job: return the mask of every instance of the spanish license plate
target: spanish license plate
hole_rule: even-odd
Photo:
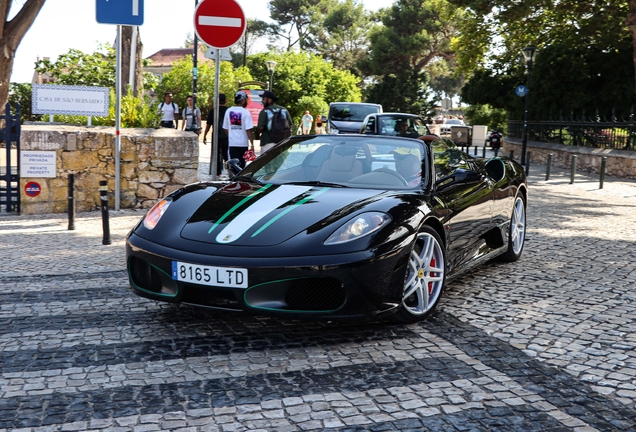
[[[174,280],[198,284],[218,287],[239,288],[248,288],[248,274],[247,269],[241,268],[229,268],[223,267],[205,266],[182,262],[172,261],[172,279]]]

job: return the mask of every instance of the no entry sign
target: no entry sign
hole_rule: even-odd
[[[208,45],[214,48],[221,49],[229,47],[235,44],[244,34],[246,27],[246,21],[245,16],[241,7],[235,0],[205,0],[196,7],[194,15],[194,23],[197,36]]]

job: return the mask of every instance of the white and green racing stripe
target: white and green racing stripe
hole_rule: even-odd
[[[226,244],[237,240],[255,225],[273,211],[291,200],[308,192],[313,187],[309,186],[281,185],[272,191],[259,198],[257,201],[246,208],[236,217],[217,235],[216,240],[219,243]]]

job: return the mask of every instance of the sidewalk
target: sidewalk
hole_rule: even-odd
[[[68,214],[22,215],[0,216],[0,260],[4,265],[0,280],[16,277],[121,271],[125,270],[125,236],[145,214],[146,210],[110,210],[109,218],[111,245],[102,245],[103,235],[101,212],[77,213],[75,220],[75,230],[68,230]],[[603,189],[599,189],[599,175],[577,172],[574,184],[570,184],[570,170],[552,167],[550,181],[545,181],[546,165],[531,164],[529,179],[529,205],[532,206],[533,197],[539,198],[541,194],[548,193],[557,196],[576,196],[607,207],[618,206],[636,206],[636,180],[621,179],[614,177],[606,177]],[[199,168],[201,181],[209,179],[209,155],[202,155]]]

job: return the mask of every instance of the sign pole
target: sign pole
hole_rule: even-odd
[[[211,152],[212,152],[210,160],[210,173],[212,176],[212,180],[217,180],[217,170],[219,151],[219,136],[222,126],[220,123],[221,119],[219,119],[219,98],[220,90],[219,92],[220,80],[220,50],[217,49],[215,56],[215,79],[214,102],[214,114],[213,135],[213,139]]]
[[[121,68],[122,26],[117,24],[117,39],[116,62],[116,105],[115,109],[116,113],[116,122],[115,127],[116,131],[115,144],[115,210],[120,211],[120,163],[121,143],[120,138],[121,116],[120,110],[121,108],[120,104],[121,98]]]

